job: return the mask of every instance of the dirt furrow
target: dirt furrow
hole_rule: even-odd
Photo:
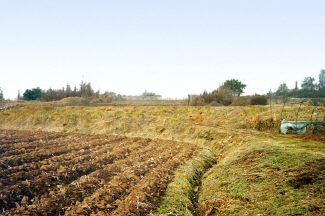
[[[43,205],[33,209],[33,205],[27,209],[30,211],[39,214],[48,214],[55,215],[62,214],[73,205],[74,205],[78,202],[82,202],[84,198],[92,195],[97,189],[101,187],[107,182],[111,180],[114,176],[119,175],[122,169],[126,166],[130,167],[139,160],[141,161],[146,160],[152,155],[146,153],[155,150],[155,143],[148,142],[149,145],[136,145],[140,149],[137,151],[133,151],[129,154],[127,158],[116,161],[112,164],[107,165],[102,168],[95,171],[88,175],[85,175],[67,185],[57,185],[59,186],[50,192],[50,193],[43,196],[38,199]],[[146,155],[143,157],[136,157],[140,154]],[[129,149],[136,150],[131,148]]]
[[[123,146],[122,148],[118,148],[113,151],[108,153],[107,155],[96,160],[89,161],[85,160],[84,163],[74,165],[72,163],[70,167],[64,167],[60,165],[60,161],[52,165],[56,169],[52,170],[48,173],[41,170],[39,174],[31,173],[32,175],[35,174],[33,179],[21,181],[10,187],[2,190],[2,195],[3,195],[0,199],[0,208],[5,209],[12,208],[17,204],[15,203],[20,203],[24,195],[28,197],[29,200],[31,200],[36,196],[30,191],[38,191],[37,194],[40,195],[45,194],[51,191],[51,188],[55,188],[59,184],[68,184],[82,176],[87,175],[95,171],[105,165],[109,163],[113,163],[115,160],[119,160],[126,157],[129,151],[135,150],[138,146]],[[4,203],[8,198],[11,202]],[[39,188],[40,183],[43,187]]]
[[[102,187],[97,191],[92,196],[85,198],[83,202],[77,205],[69,211],[67,213],[68,215],[76,213],[79,214],[86,214],[102,212],[106,214],[112,213],[113,210],[119,206],[123,199],[129,195],[142,180],[146,176],[153,172],[151,171],[156,168],[157,170],[165,168],[170,169],[170,164],[177,166],[181,160],[177,155],[179,154],[185,156],[178,151],[182,149],[175,148],[169,149],[163,146],[159,146],[155,152],[161,152],[155,157],[157,161],[155,163],[155,159],[151,159],[147,161],[134,164],[133,167],[127,167],[120,175],[116,176],[107,184]],[[186,154],[190,155],[195,150],[194,149]],[[153,180],[150,184],[154,184]]]

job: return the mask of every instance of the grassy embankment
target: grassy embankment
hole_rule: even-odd
[[[260,214],[275,215],[298,214],[320,215],[325,212],[324,199],[324,143],[309,140],[305,141],[292,135],[282,135],[266,132],[257,131],[256,128],[263,130],[272,126],[269,119],[279,122],[281,116],[289,120],[295,120],[294,106],[283,110],[282,107],[273,107],[272,113],[268,106],[234,107],[99,107],[64,107],[58,108],[47,106],[29,107],[0,111],[0,129],[15,129],[76,132],[96,134],[113,134],[130,136],[147,137],[157,139],[168,139],[196,144],[210,149],[203,155],[199,155],[181,168],[176,175],[174,182],[170,184],[162,204],[158,212],[182,215],[190,214],[189,211],[196,214],[211,215],[217,214],[226,215]],[[203,176],[201,185],[200,177],[211,166],[213,167]],[[213,166],[214,156],[216,156],[217,164]],[[306,107],[306,116],[311,115]],[[317,114],[325,113],[323,108]],[[179,205],[172,205],[175,201]]]

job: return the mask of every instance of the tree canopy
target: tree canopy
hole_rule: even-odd
[[[315,80],[315,78],[311,77],[305,77],[305,79],[303,80],[301,85],[302,89],[309,91],[310,91],[314,90],[316,85],[313,83]]]
[[[321,70],[321,71],[319,75],[319,88],[320,90],[325,89],[325,70]]]
[[[281,95],[284,96],[288,93],[289,89],[290,88],[288,88],[286,83],[281,83],[283,84],[280,84],[277,91],[276,92],[277,95]]]
[[[33,90],[27,89],[23,94],[23,98],[26,100],[35,100],[40,99],[42,94],[42,90],[38,87],[36,88],[31,89]]]
[[[247,85],[242,83],[242,82],[236,79],[232,79],[230,80],[226,80],[223,84],[222,86],[233,91],[233,95],[239,97],[243,92],[244,94],[244,89]]]
[[[0,89],[0,100],[4,98],[3,96],[3,92],[1,88]]]

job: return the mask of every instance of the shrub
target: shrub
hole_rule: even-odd
[[[101,99],[97,99],[99,98],[91,100],[91,102],[89,103],[94,104],[98,104],[103,102],[103,100]]]
[[[222,106],[224,105],[215,101],[212,102],[208,105],[214,107]]]
[[[251,101],[251,105],[267,105],[267,98],[264,96],[258,95],[256,95],[252,97]]]
[[[243,96],[236,98],[232,103],[231,105],[234,106],[246,106],[251,105],[251,96]]]
[[[242,96],[237,98],[233,101],[231,105],[234,106],[241,106],[258,105],[267,105],[267,98],[264,96],[259,95],[256,95],[252,96]]]
[[[41,98],[42,92],[40,88],[39,87],[35,88],[31,89],[33,90],[27,89],[23,94],[24,99],[29,101],[30,100],[36,100]]]
[[[233,100],[233,93],[231,90],[221,87],[219,87],[219,88],[209,93],[206,91],[202,92],[204,93],[194,97],[190,100],[190,105],[199,106],[203,106],[211,104],[211,103],[217,105],[217,104],[220,106],[224,105],[226,106],[231,104]]]

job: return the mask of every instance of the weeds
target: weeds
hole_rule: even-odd
[[[290,152],[280,149],[269,148],[265,149],[258,149],[244,153],[227,165],[217,165],[206,175],[203,184],[199,207],[201,213],[238,215],[249,214],[266,214],[283,215],[286,213],[302,213],[306,214],[311,205],[310,200],[317,204],[315,209],[325,209],[321,200],[323,196],[310,192],[316,190],[323,190],[321,181],[319,179],[320,173],[324,172],[324,165],[313,155],[306,153],[300,153]],[[313,176],[310,181],[303,177],[304,173],[309,173],[308,176]],[[303,189],[297,189],[296,184],[301,184]],[[319,210],[315,210],[313,214],[319,214]],[[310,197],[305,197],[308,193]],[[310,171],[311,167],[314,171]]]

